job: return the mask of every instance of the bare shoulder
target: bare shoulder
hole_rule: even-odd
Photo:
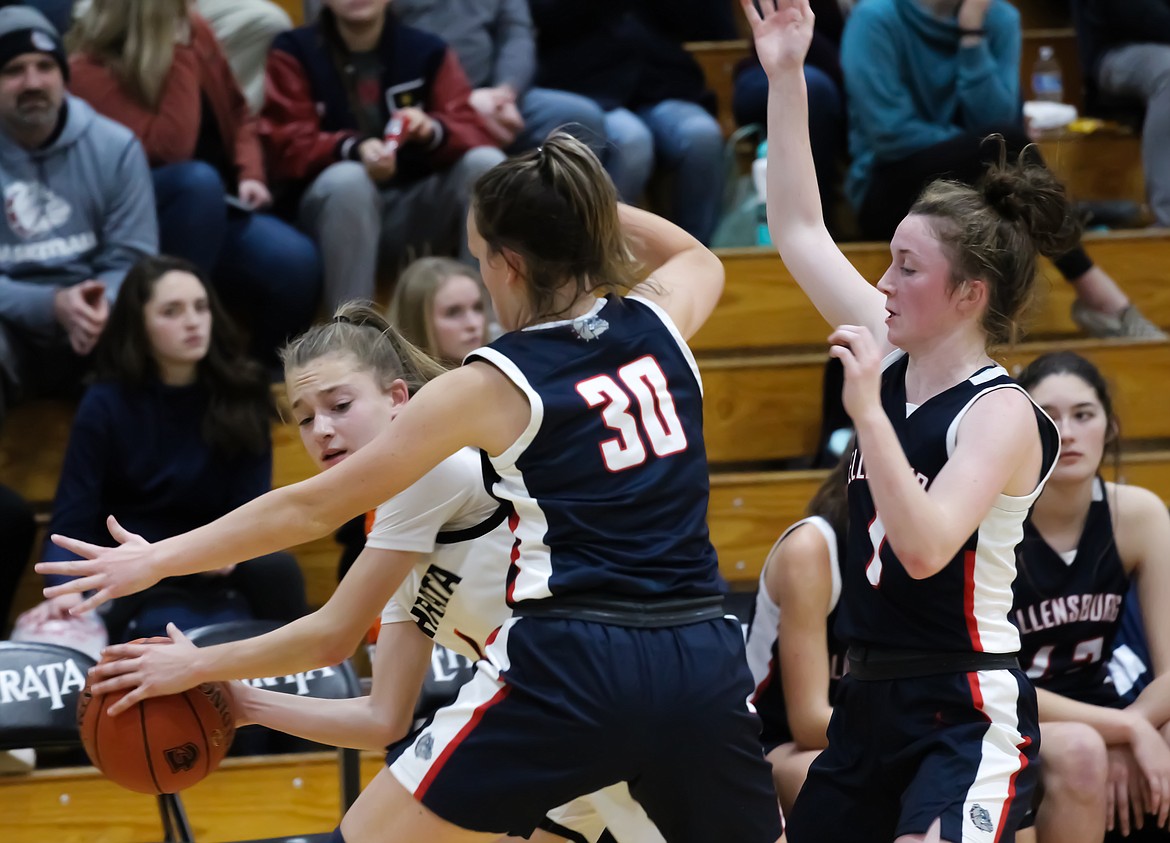
[[[975,400],[959,425],[960,441],[974,439],[983,442],[994,440],[1002,447],[1012,442],[1019,442],[1023,434],[1036,433],[1035,408],[1030,398],[1022,390],[1013,388],[998,388],[986,393]],[[1035,440],[1034,436],[1023,438],[1024,442]]]
[[[1151,491],[1142,487],[1107,482],[1105,486],[1108,499],[1110,503],[1119,545],[1133,537],[1155,537],[1158,530],[1170,527],[1170,513],[1158,495]]]
[[[823,593],[825,601],[832,582],[830,549],[822,532],[814,524],[806,523],[797,527],[775,547],[768,560],[769,579],[772,593],[778,602],[808,599],[819,599]]]

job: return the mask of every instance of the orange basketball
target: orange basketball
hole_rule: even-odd
[[[91,761],[107,778],[130,790],[149,794],[174,793],[196,784],[217,768],[227,753],[235,734],[235,719],[226,685],[214,681],[178,694],[149,698],[112,718],[107,711],[125,692],[94,695],[87,686],[79,697],[78,722],[83,745]]]

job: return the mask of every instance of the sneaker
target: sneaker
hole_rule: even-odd
[[[1143,316],[1133,304],[1128,305],[1119,313],[1109,314],[1094,310],[1078,299],[1074,301],[1071,311],[1071,317],[1076,324],[1089,335],[1096,338],[1118,338],[1152,340],[1167,340],[1167,334]]]
[[[35,768],[36,760],[35,750],[31,748],[23,748],[4,751],[0,751],[0,774],[28,773]]]

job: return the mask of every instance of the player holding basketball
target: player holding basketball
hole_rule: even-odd
[[[848,471],[850,518],[838,632],[848,645],[849,672],[841,681],[824,752],[814,761],[789,821],[790,841],[1011,841],[1033,791],[1039,734],[1035,693],[1016,660],[1020,639],[1008,616],[1022,523],[1055,462],[1059,438],[1051,421],[986,353],[989,344],[1008,340],[1033,283],[1037,250],[1054,255],[1074,243],[1075,227],[1061,188],[1040,168],[1017,165],[992,169],[979,188],[937,181],[926,189],[892,238],[892,264],[874,290],[852,267],[824,228],[807,130],[807,104],[802,64],[814,26],[807,0],[762,0],[762,12],[744,0],[762,65],[769,76],[768,212],[770,232],[786,265],[834,330],[829,353],[845,366],[844,402],[859,438]]]
[[[107,649],[105,658],[137,658],[136,671],[149,686],[192,687],[206,681],[281,674],[335,663],[351,654],[380,610],[382,621],[374,663],[374,682],[370,696],[344,701],[298,697],[239,684],[234,686],[240,725],[255,722],[322,743],[379,751],[405,737],[412,727],[414,710],[435,641],[475,661],[492,632],[513,614],[504,601],[505,577],[513,539],[505,521],[510,509],[487,493],[478,452],[461,448],[412,486],[376,508],[365,548],[326,605],[313,614],[263,636],[196,650],[176,628],[170,631],[177,646],[163,648],[132,645]],[[339,465],[374,439],[422,385],[444,371],[367,306],[343,304],[332,322],[314,327],[283,349],[289,401],[305,447],[321,471]],[[661,838],[622,785],[619,790],[555,809],[543,826],[558,836],[535,831],[532,840],[597,840],[609,820],[621,843],[657,843]],[[592,808],[595,801],[603,809],[604,819]]]
[[[1110,660],[1132,582],[1136,580],[1141,607],[1159,607],[1170,592],[1170,516],[1158,496],[1142,488],[1105,482],[1098,473],[1105,455],[1118,444],[1119,426],[1105,380],[1091,362],[1073,352],[1057,352],[1037,358],[1020,373],[1018,381],[1055,421],[1061,433],[1061,457],[1028,520],[1018,557],[1012,616],[1021,632],[1021,661],[1036,687],[1041,721],[1041,774],[1045,792],[1035,820],[1040,843],[1098,843],[1105,835],[1107,822],[1128,836],[1132,817],[1140,828],[1148,811],[1156,824],[1165,827],[1170,809],[1170,749],[1167,745],[1170,693],[1154,684],[1138,695],[1130,690],[1126,673],[1111,675]],[[1166,675],[1170,651],[1170,614],[1147,610],[1142,613],[1155,677]]]
[[[809,766],[824,747],[837,686],[845,670],[845,645],[834,633],[841,591],[841,565],[845,557],[848,512],[846,476],[849,460],[845,457],[823,482],[808,505],[807,516],[784,531],[770,551],[763,568],[746,643],[749,664],[756,687],[752,701],[762,721],[761,742],[772,766],[774,783],[784,811],[789,813],[806,777]]]
[[[706,527],[708,480],[702,433],[701,384],[686,342],[708,317],[723,287],[721,262],[696,240],[663,219],[617,204],[615,191],[593,153],[572,138],[557,133],[536,150],[503,163],[479,179],[469,220],[469,241],[506,334],[421,390],[363,453],[311,479],[281,489],[197,531],[149,546],[131,542],[112,550],[62,540],[93,561],[53,566],[52,571],[82,576],[67,590],[95,590],[88,608],[176,571],[254,555],[253,548],[306,542],[405,488],[461,446],[476,446],[491,456],[495,494],[512,503],[514,546],[506,596],[516,613],[489,642],[472,680],[365,790],[336,835],[351,842],[487,840],[504,831],[528,832],[551,807],[623,779],[668,841],[769,843],[781,835],[779,812],[747,700],[751,685],[738,623],[723,617],[720,577]],[[649,280],[638,284],[633,258],[654,269]],[[597,291],[633,293],[596,298]]]

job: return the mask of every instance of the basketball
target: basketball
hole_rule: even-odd
[[[227,688],[223,683],[213,681],[177,694],[146,699],[112,718],[106,711],[124,695],[123,691],[95,696],[87,685],[78,701],[78,721],[82,743],[92,763],[109,779],[130,790],[148,794],[175,793],[196,784],[216,769],[227,753],[235,734],[234,717]]]

